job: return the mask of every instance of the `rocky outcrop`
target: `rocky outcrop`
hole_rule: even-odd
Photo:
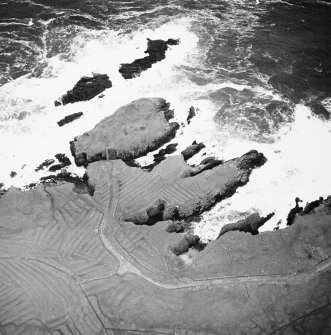
[[[60,98],[55,101],[55,106],[65,105],[69,103],[74,103],[76,102],[90,100],[102,92],[106,89],[112,87],[112,84],[107,74],[93,74],[93,77],[82,77],[75,85],[72,90],[70,90]]]
[[[144,71],[152,67],[153,64],[162,60],[165,58],[165,54],[168,48],[168,45],[175,45],[179,44],[179,40],[171,39],[166,40],[168,41],[160,40],[156,40],[146,39],[148,40],[146,53],[149,55],[145,57],[140,59],[135,60],[133,63],[129,63],[121,64],[119,71],[125,79],[131,79],[136,77],[140,75]]]
[[[69,123],[73,121],[78,118],[80,118],[83,114],[83,112],[76,112],[78,113],[74,113],[69,115],[57,122],[60,127],[64,126],[64,125]]]
[[[266,217],[262,217],[257,213],[253,213],[244,219],[238,221],[234,223],[224,225],[221,230],[217,238],[219,238],[226,233],[230,231],[238,231],[252,233],[250,234],[255,235],[259,234],[259,233],[258,229],[263,226],[263,224],[269,220],[270,218],[274,216],[274,213],[269,213]]]
[[[182,155],[172,156],[163,161],[150,172],[145,171],[139,168],[130,168],[120,160],[109,162],[101,162],[89,165],[87,172],[89,176],[89,182],[94,186],[96,182],[93,176],[99,171],[104,171],[107,166],[118,172],[116,178],[120,188],[117,206],[123,220],[141,224],[152,225],[159,221],[186,218],[194,214],[201,213],[216,203],[232,195],[237,188],[247,183],[252,169],[263,164],[265,160],[264,155],[255,151],[250,152],[238,158],[228,161],[209,169],[201,170],[197,173],[196,168],[192,167],[185,162]]]
[[[174,122],[170,123],[169,121],[175,114],[169,109],[169,105],[163,98],[146,98],[136,100],[120,108],[112,115],[104,119],[91,130],[76,138],[70,143],[72,155],[75,157],[75,161],[77,166],[87,165],[88,163],[100,160],[112,159],[120,159],[127,161],[137,158],[157,149],[170,140],[175,137],[179,124]]]

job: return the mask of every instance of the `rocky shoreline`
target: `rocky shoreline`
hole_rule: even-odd
[[[169,105],[163,98],[142,98],[124,106],[69,144],[77,166],[86,166],[86,174],[81,180],[65,173],[45,178],[43,183],[26,192],[11,188],[0,198],[0,331],[4,333],[45,334],[65,333],[74,334],[271,334],[296,334],[327,331],[331,327],[330,280],[331,197],[313,202],[302,209],[294,208],[290,226],[284,229],[258,234],[258,230],[273,214],[262,218],[256,213],[243,220],[223,227],[217,240],[202,245],[198,237],[186,231],[182,220],[206,211],[217,202],[231,196],[238,188],[248,183],[251,172],[265,163],[268,158],[254,150],[226,162],[207,156],[198,166],[190,166],[186,161],[205,146],[195,142],[179,155],[165,156],[176,151],[176,144],[171,144],[156,155],[153,166],[142,168],[133,160],[161,147],[175,137],[180,124],[169,121],[175,116]],[[35,169],[58,170],[71,163],[68,157],[57,155],[60,164],[53,165],[55,160],[46,160]],[[191,108],[187,122],[194,116]]]

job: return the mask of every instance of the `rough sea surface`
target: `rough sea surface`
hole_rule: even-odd
[[[90,129],[104,117],[111,114],[119,107],[137,98],[161,96],[169,101],[179,122],[185,121],[190,106],[198,107],[198,114],[173,142],[178,142],[179,151],[196,140],[205,143],[206,149],[188,162],[197,164],[206,154],[229,160],[252,149],[262,151],[269,161],[264,166],[253,172],[250,182],[232,197],[216,206],[197,223],[194,230],[205,240],[215,238],[224,224],[238,220],[253,212],[258,212],[263,216],[275,210],[276,215],[262,229],[272,229],[281,219],[284,227],[287,213],[294,204],[294,198],[298,196],[306,202],[331,193],[330,165],[331,121],[324,121],[314,116],[305,104],[311,100],[321,101],[331,113],[331,1],[307,0],[272,1],[266,0],[238,0],[218,1],[214,0],[114,1],[101,0],[59,1],[9,1],[0,1],[0,180],[6,186],[23,187],[50,173],[46,171],[35,172],[35,168],[43,161],[61,152],[70,156],[69,141]],[[54,101],[72,87],[82,77],[94,73],[108,74],[114,86],[104,92],[104,98],[54,108]],[[118,71],[120,63],[128,63],[145,56],[147,38],[156,39],[180,38],[182,44],[170,47],[164,59],[135,79],[125,80]],[[83,117],[61,128],[56,123],[68,114],[83,112]],[[72,172],[82,174],[84,169],[71,167]],[[150,162],[152,155],[139,161]],[[17,172],[16,177],[10,178],[11,170]]]

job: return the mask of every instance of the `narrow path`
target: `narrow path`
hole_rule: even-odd
[[[124,275],[128,273],[134,274],[151,283],[159,287],[172,290],[204,287],[237,283],[258,282],[271,284],[285,282],[291,280],[295,280],[306,279],[315,276],[317,273],[325,271],[331,266],[331,257],[328,258],[319,263],[308,271],[289,275],[267,275],[245,276],[223,277],[205,278],[207,279],[197,280],[191,279],[192,282],[171,284],[156,280],[142,272],[148,272],[147,268],[140,269],[129,261],[119,250],[123,250],[124,254],[128,253],[119,245],[115,238],[115,231],[119,224],[119,220],[116,216],[119,198],[118,196],[119,188],[116,177],[114,175],[111,170],[112,180],[110,190],[111,194],[108,206],[104,216],[99,225],[98,232],[100,238],[103,245],[119,262],[119,268],[117,272],[118,275]],[[107,228],[112,230],[107,234],[108,238],[104,235]]]

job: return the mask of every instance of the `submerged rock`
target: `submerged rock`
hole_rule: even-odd
[[[83,114],[83,112],[76,112],[78,113],[74,113],[69,115],[57,122],[60,127],[64,126],[64,125],[73,121],[78,118],[80,118]]]
[[[173,117],[173,111],[169,110],[169,105],[163,98],[143,98],[134,101],[120,108],[112,115],[104,119],[99,123],[90,131],[78,136],[70,143],[72,155],[75,157],[75,161],[77,166],[87,165],[88,163],[100,160],[112,159],[120,159],[127,161],[140,157],[151,151],[155,150],[175,137],[179,125],[175,122],[169,124],[169,120]]]
[[[219,238],[226,233],[230,231],[235,231],[248,232],[252,234],[252,235],[256,235],[259,233],[258,229],[266,222],[272,217],[274,216],[274,213],[269,213],[266,217],[262,217],[257,213],[253,213],[246,218],[242,220],[240,220],[234,223],[224,225],[221,230],[217,238]]]
[[[165,58],[165,53],[168,48],[168,45],[175,45],[179,44],[179,40],[171,39],[166,40],[168,41],[160,40],[156,40],[146,39],[148,40],[146,53],[150,55],[143,58],[135,60],[134,62],[121,64],[119,71],[125,79],[131,79],[136,77],[140,75],[144,71],[152,67],[153,64],[162,60]]]
[[[55,102],[55,106],[58,106],[62,104],[65,105],[69,103],[74,103],[76,102],[89,100],[93,98],[102,92],[106,89],[112,87],[112,84],[107,74],[93,74],[93,77],[83,77],[77,82],[72,90],[70,90],[59,99]]]
[[[12,178],[14,178],[17,174],[17,172],[13,171],[11,171],[10,176]]]

